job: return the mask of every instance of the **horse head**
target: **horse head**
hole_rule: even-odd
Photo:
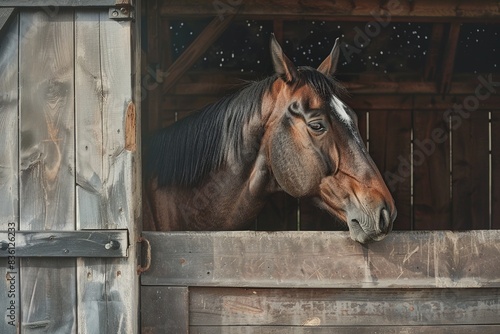
[[[391,230],[397,213],[393,199],[381,175],[366,149],[359,133],[356,114],[339,98],[339,85],[333,78],[339,56],[339,44],[337,40],[330,54],[317,69],[306,67],[296,67],[283,52],[273,35],[271,41],[271,50],[274,68],[278,76],[267,98],[273,101],[270,105],[264,140],[269,167],[276,182],[282,190],[297,198],[312,197],[318,205],[347,224],[352,239],[364,243],[383,239]]]

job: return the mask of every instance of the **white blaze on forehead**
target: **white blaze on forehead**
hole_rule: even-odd
[[[330,102],[330,106],[335,110],[337,114],[344,123],[348,125],[352,123],[352,119],[351,118],[348,114],[346,110],[346,107],[341,100],[334,96],[333,95]]]

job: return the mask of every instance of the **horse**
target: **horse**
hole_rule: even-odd
[[[343,87],[333,78],[340,54],[338,37],[332,50],[317,69],[309,67],[296,67],[284,53],[275,36],[271,35],[270,47],[275,74],[263,80],[247,84],[244,88],[157,132],[150,141],[146,166],[145,193],[145,229],[164,231],[186,231],[235,230],[248,228],[272,193],[283,191],[297,198],[312,198],[315,204],[346,224],[353,240],[363,243],[381,240],[390,232],[397,213],[393,199],[379,171],[370,156],[359,134],[356,115],[340,98]]]

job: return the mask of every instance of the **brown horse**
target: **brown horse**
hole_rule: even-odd
[[[247,228],[262,208],[271,193],[283,191],[297,198],[312,197],[317,205],[346,222],[352,239],[362,243],[381,239],[391,230],[396,214],[394,202],[377,168],[367,152],[358,131],[356,114],[338,98],[339,85],[333,78],[339,55],[338,39],[330,54],[316,70],[308,67],[295,67],[284,54],[276,39],[271,37],[271,51],[276,75],[261,81],[250,84],[238,92],[219,101],[159,132],[151,140],[146,167],[145,228],[157,230],[226,230]]]

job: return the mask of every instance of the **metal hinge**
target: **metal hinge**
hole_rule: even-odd
[[[134,18],[134,11],[133,7],[127,6],[128,7],[122,6],[118,7],[115,7],[109,8],[109,17],[110,19],[119,20],[133,20]]]

